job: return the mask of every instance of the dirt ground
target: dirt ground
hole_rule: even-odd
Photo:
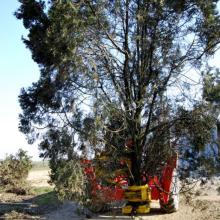
[[[133,219],[138,220],[198,220],[211,220],[220,219],[220,177],[216,177],[204,183],[198,182],[193,189],[193,194],[191,194],[191,199],[181,196],[180,207],[179,211],[175,213],[169,214],[165,214],[161,212],[158,202],[151,202],[151,211],[148,215],[132,217],[130,216],[124,216],[120,214],[120,210],[114,210],[110,212],[98,215],[87,215],[92,220],[110,220],[114,219],[127,220]],[[30,216],[25,219],[33,219],[66,220],[80,220],[87,219],[84,214],[80,214],[80,210],[74,202],[65,201],[64,203],[57,208],[43,215],[37,216]],[[29,173],[28,180],[31,186],[36,187],[48,187],[49,174],[48,170],[35,170]],[[30,195],[25,197],[15,197],[14,200],[16,201],[31,200]],[[9,195],[8,201],[6,194],[4,196],[4,200],[9,203],[12,195]],[[17,216],[13,219],[24,219]],[[3,195],[0,194],[0,202],[2,202],[1,198]]]
[[[152,202],[151,207],[151,211],[148,215],[132,217],[130,216],[123,216],[118,210],[110,213],[106,213],[99,215],[88,217],[92,220],[111,220],[115,219],[122,220],[132,220],[130,219],[139,220],[196,220],[208,220],[206,219],[213,220],[220,219],[220,197],[215,198],[210,200],[209,196],[201,198],[195,199],[188,204],[182,201],[180,205],[180,211],[170,214],[166,214],[162,213],[157,202]],[[88,219],[84,217],[77,214],[77,210],[74,203],[66,202],[56,211],[50,213],[45,216],[44,215],[45,219],[56,220],[60,219],[65,220]]]
[[[199,181],[195,184],[189,198],[189,194],[186,196],[181,196],[180,203],[180,208],[178,212],[167,214],[162,213],[159,206],[159,202],[155,201],[151,203],[151,212],[144,216],[138,216],[134,217],[128,216],[124,216],[120,214],[120,210],[114,210],[110,212],[99,215],[93,216],[89,216],[91,220],[97,220],[95,219],[104,220],[110,220],[114,219],[127,220],[133,219],[138,220],[196,220],[213,220],[220,219],[220,177],[215,177],[203,184]],[[56,220],[60,219],[64,220],[79,219],[86,219],[86,218],[77,214],[77,208],[75,204],[70,202],[65,202],[59,209],[46,215],[46,219]]]
[[[196,200],[192,202],[190,203],[192,204],[186,204],[185,202],[181,202],[180,206],[180,210],[177,212],[169,214],[166,214],[162,213],[157,202],[152,202],[151,207],[151,211],[149,214],[142,216],[130,217],[120,216],[116,216],[116,219],[126,220],[130,219],[141,220],[190,220],[203,220],[207,219],[211,220],[220,219],[220,200],[216,201],[212,201],[212,203],[211,203],[207,200]],[[110,217],[110,215],[101,215],[99,216],[91,219],[103,219],[107,220],[114,219],[114,217]]]
[[[49,170],[47,169],[44,169],[40,170],[34,170],[30,172],[27,179],[31,186],[36,187],[46,187],[50,185],[48,184],[49,178]]]

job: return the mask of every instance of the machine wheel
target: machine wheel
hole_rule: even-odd
[[[173,173],[172,181],[169,200],[167,204],[164,204],[161,200],[160,202],[160,206],[163,211],[167,213],[171,213],[176,212],[179,208],[179,180],[178,178],[176,168]]]

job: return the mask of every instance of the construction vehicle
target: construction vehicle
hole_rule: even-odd
[[[118,202],[125,201],[125,204],[122,208],[122,213],[127,215],[136,214],[145,214],[150,212],[150,204],[151,200],[159,200],[160,206],[163,211],[167,213],[174,212],[178,210],[179,200],[179,192],[177,172],[177,154],[173,154],[175,155],[167,161],[163,167],[160,177],[156,176],[149,176],[145,178],[147,182],[143,185],[139,186],[135,185],[129,186],[128,183],[128,176],[120,175],[120,173],[113,179],[114,185],[107,186],[102,184],[97,177],[96,167],[93,164],[91,160],[82,160],[84,165],[90,188],[91,198],[90,207],[93,212],[100,212],[104,210],[107,204]],[[129,159],[125,162],[131,166]]]

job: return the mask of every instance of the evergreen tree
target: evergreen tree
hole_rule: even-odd
[[[124,151],[123,145],[128,138],[132,139],[132,171],[135,183],[140,184],[140,175],[144,169],[150,174],[155,173],[159,165],[167,160],[178,146],[183,146],[183,139],[187,139],[193,151],[198,152],[210,141],[210,131],[215,121],[214,117],[207,113],[210,106],[199,99],[194,99],[188,90],[193,87],[186,69],[200,70],[208,58],[213,55],[220,41],[220,21],[216,6],[218,0],[212,0],[205,2],[201,0],[108,0],[88,0],[68,1],[18,0],[22,4],[15,14],[17,18],[22,20],[29,33],[23,40],[32,53],[33,60],[38,64],[41,71],[40,79],[28,88],[22,89],[19,100],[23,112],[20,116],[20,130],[29,137],[29,141],[33,142],[36,138],[41,138],[44,143],[48,139],[48,144],[43,144],[44,156],[57,157],[65,151],[65,144],[58,144],[55,149],[50,143],[51,131],[59,131],[53,141],[58,141],[58,137],[64,130],[75,144],[69,145],[72,151],[81,150],[97,154],[110,148],[112,156]],[[177,93],[173,89],[178,89],[182,91]],[[205,73],[200,77],[207,77]]]

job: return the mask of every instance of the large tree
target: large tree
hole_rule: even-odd
[[[156,167],[170,157],[174,149],[187,143],[194,152],[199,152],[210,139],[210,131],[215,120],[208,113],[209,105],[189,89],[193,87],[199,88],[194,81],[198,81],[199,77],[205,77],[206,73],[203,65],[214,53],[220,41],[220,21],[217,9],[217,0],[206,1],[202,0],[98,0],[72,0],[68,1],[18,0],[22,4],[15,14],[18,19],[22,19],[25,27],[29,30],[29,35],[22,40],[31,51],[34,61],[38,63],[41,71],[40,79],[30,87],[22,90],[19,99],[23,112],[20,116],[20,128],[29,138],[31,142],[37,138],[41,138],[42,155],[57,160],[63,157],[71,159],[73,154],[78,151],[96,153],[107,151],[117,155],[125,153],[124,145],[127,139],[131,139],[133,143],[132,152],[132,171],[135,183],[140,184],[140,176],[143,170],[152,173],[156,172]],[[192,78],[193,73],[197,70],[198,76],[203,68],[203,75]]]

